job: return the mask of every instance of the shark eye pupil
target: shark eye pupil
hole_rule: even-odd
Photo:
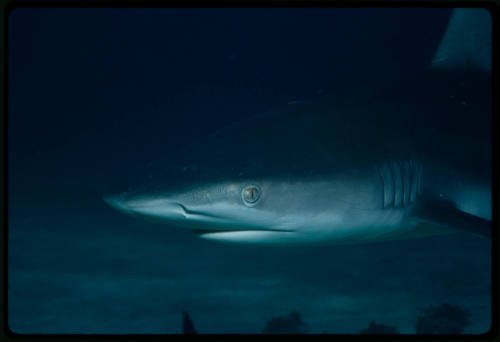
[[[257,186],[253,185],[249,185],[244,188],[242,192],[242,198],[245,204],[249,205],[253,205],[254,204],[259,200],[260,196],[260,190]]]

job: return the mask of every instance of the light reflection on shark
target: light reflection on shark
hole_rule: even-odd
[[[179,169],[178,175],[166,170],[162,179],[154,178],[149,184],[103,198],[109,205],[127,214],[161,223],[188,228],[203,238],[228,242],[267,244],[349,244],[432,235],[458,229],[485,236],[491,236],[491,136],[488,128],[491,117],[491,98],[487,90],[474,98],[470,104],[458,101],[448,95],[455,89],[462,89],[450,72],[432,71],[415,81],[415,85],[378,96],[371,94],[332,98],[319,103],[294,101],[280,112],[265,114],[224,129],[210,136],[201,144],[186,148],[183,153],[187,160]],[[460,33],[471,29],[458,19],[489,21],[487,10],[463,9],[454,12],[433,64],[454,71],[465,66],[452,56],[465,53],[449,41],[460,39]],[[467,79],[470,84],[488,85],[491,65],[484,64],[484,53],[480,61],[472,63],[480,76]],[[483,44],[491,50],[491,37]]]

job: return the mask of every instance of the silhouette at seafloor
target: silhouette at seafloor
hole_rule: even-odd
[[[183,334],[197,334],[197,332],[195,328],[191,318],[187,312],[183,312],[183,321],[182,328]]]
[[[429,306],[417,316],[415,331],[416,334],[461,334],[469,324],[470,313],[464,308],[448,303],[443,303],[436,306]],[[304,322],[300,313],[293,310],[290,314],[271,318],[266,324],[262,332],[264,334],[308,334],[308,325]],[[378,323],[372,320],[367,328],[361,330],[359,334],[377,335],[375,334],[390,335],[395,335],[399,333],[396,327]],[[187,312],[183,312],[183,323],[182,334],[197,334],[198,333],[191,318]]]

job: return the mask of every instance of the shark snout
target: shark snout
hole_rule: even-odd
[[[152,219],[156,221],[159,219],[164,220],[178,220],[186,218],[187,214],[187,210],[185,206],[176,201],[163,198],[151,198],[138,196],[134,196],[124,192],[124,193],[105,195],[103,197],[104,202],[113,208],[124,213],[147,219]]]
[[[102,196],[103,201],[110,206],[115,209],[120,210],[124,210],[127,208],[126,203],[124,200],[123,196],[118,195],[114,194],[107,194]]]
[[[211,222],[218,218],[217,215],[195,210],[176,200],[165,198],[158,198],[139,195],[135,195],[125,192],[121,193],[103,196],[103,200],[111,207],[126,214],[130,215],[151,221],[163,223],[178,223],[191,221],[204,222]]]

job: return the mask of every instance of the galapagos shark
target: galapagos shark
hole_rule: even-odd
[[[491,17],[486,9],[455,9],[429,69],[404,86],[364,93],[349,90],[318,102],[292,101],[282,109],[259,115],[219,130],[200,142],[184,149],[178,162],[170,161],[170,167],[149,182],[118,193],[104,196],[105,202],[119,211],[140,218],[172,226],[184,227],[205,239],[225,242],[280,245],[309,244],[352,244],[427,236],[461,230],[491,238],[492,201],[491,70]]]

